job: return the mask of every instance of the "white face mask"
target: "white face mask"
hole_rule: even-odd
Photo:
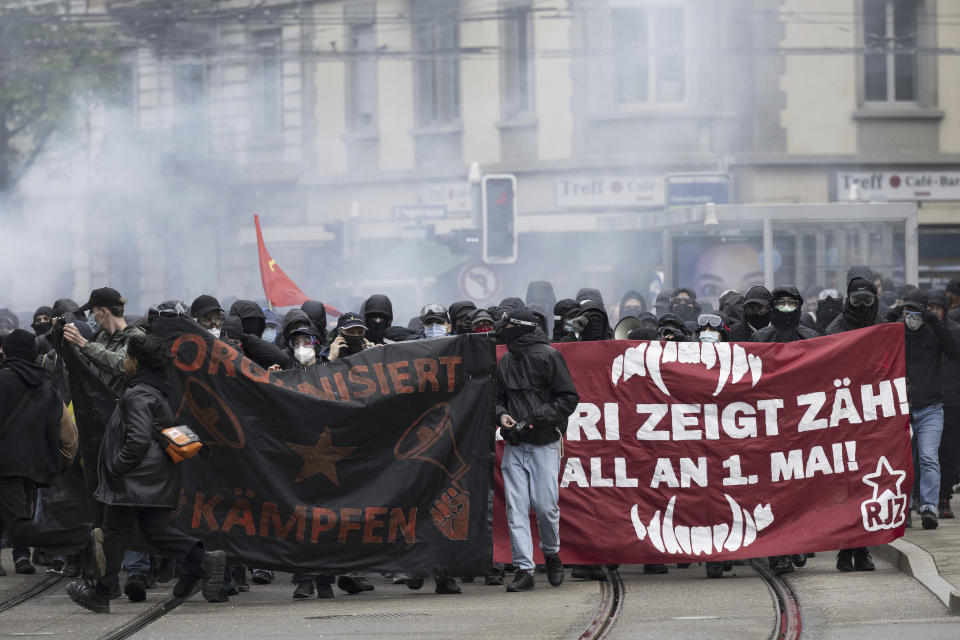
[[[699,342],[706,342],[715,343],[720,341],[720,333],[709,329],[705,329],[700,331],[699,336]]]
[[[294,356],[300,364],[305,365],[312,361],[316,356],[314,348],[310,346],[297,346],[294,350]]]
[[[424,336],[429,339],[434,338],[445,337],[447,333],[445,325],[438,323],[430,323],[424,327]]]
[[[220,329],[216,327],[211,327],[213,328],[208,329],[208,331],[215,339],[219,339],[219,338],[221,334],[221,330]]]
[[[918,315],[908,315],[904,320],[907,327],[912,331],[916,331],[923,325],[924,321],[921,315],[917,314]]]

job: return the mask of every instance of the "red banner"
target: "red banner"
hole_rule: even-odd
[[[553,345],[564,355],[581,401],[568,423],[560,478],[561,556],[565,564],[662,563],[736,559],[877,545],[902,536],[913,478],[905,377],[904,330],[902,324],[891,324],[789,344],[727,343],[714,344],[613,341]],[[494,560],[511,561],[499,464],[503,442],[498,441]]]

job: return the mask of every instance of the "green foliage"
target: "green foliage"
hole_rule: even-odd
[[[123,69],[123,52],[127,48],[106,20],[90,20],[68,13],[69,3],[64,1],[33,2],[0,2],[0,192],[10,188],[40,152],[49,138],[80,106],[115,97]]]

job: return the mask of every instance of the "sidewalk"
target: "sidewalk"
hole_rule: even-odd
[[[871,549],[876,555],[893,564],[922,583],[930,591],[939,598],[952,614],[960,616],[960,519],[941,519],[936,530],[925,530],[921,527],[920,516],[913,514],[913,527],[906,530],[904,537],[889,544]],[[960,496],[955,496],[952,502],[954,513],[960,513]]]

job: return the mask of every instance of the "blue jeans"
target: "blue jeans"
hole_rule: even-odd
[[[943,426],[943,409],[941,404],[935,404],[921,409],[911,410],[912,442],[915,475],[914,506],[922,510],[932,509],[936,511],[939,499],[940,485],[940,470],[938,453]]]
[[[141,552],[126,550],[123,557],[123,568],[129,576],[139,576],[146,579],[150,570],[150,559],[149,554]]]
[[[524,443],[516,446],[505,444],[501,465],[513,562],[518,570],[533,570],[535,566],[533,559],[533,547],[529,514],[531,507],[536,514],[543,555],[556,555],[559,550],[559,509],[558,505],[561,441],[539,445]]]

